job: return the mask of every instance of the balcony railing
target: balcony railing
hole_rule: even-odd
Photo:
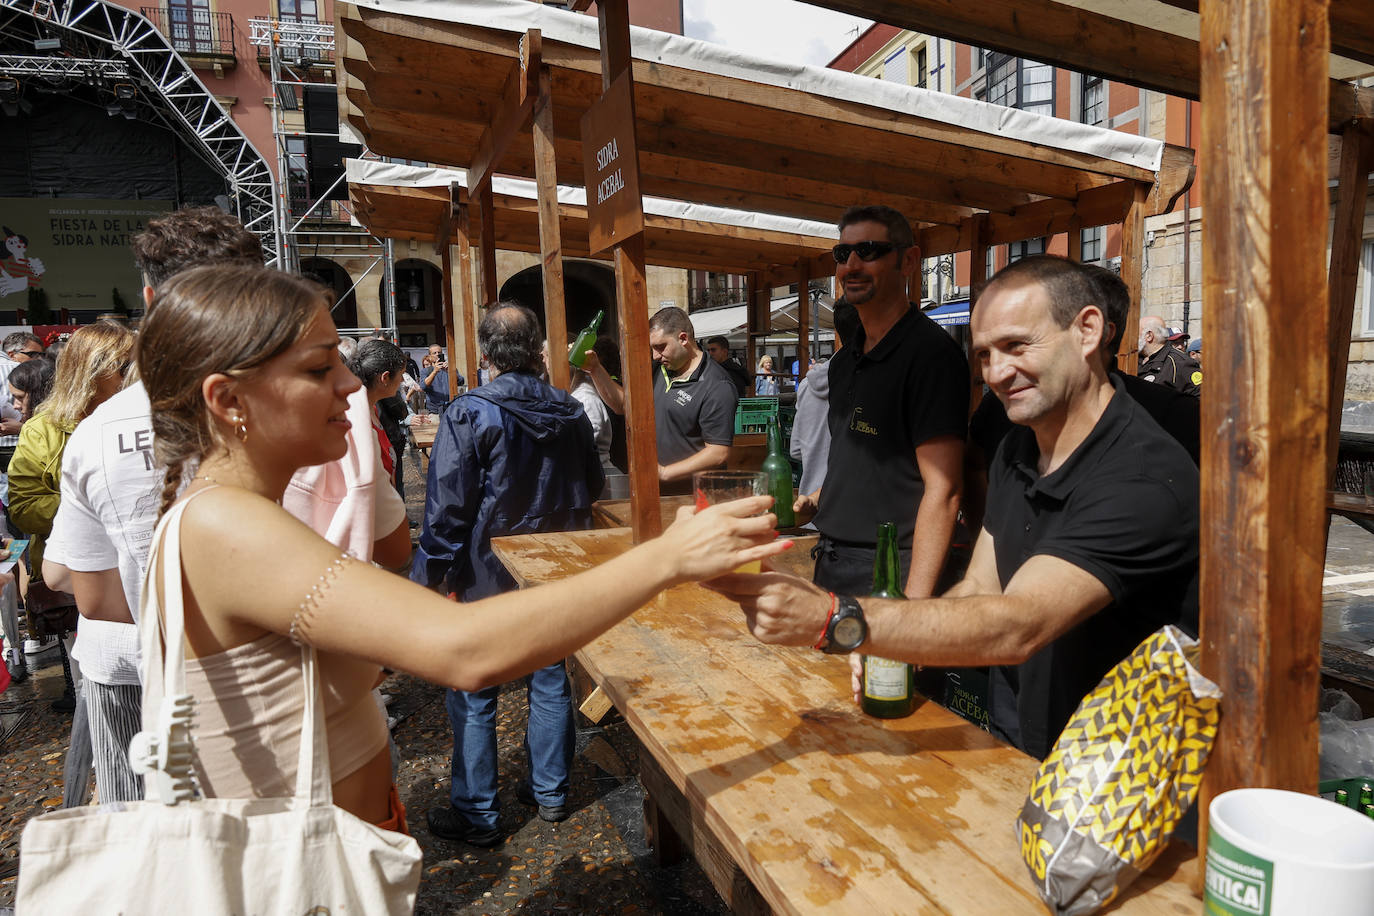
[[[232,14],[178,5],[167,8],[157,7],[142,7],[141,12],[169,39],[176,50],[184,56],[235,59],[236,51]]]

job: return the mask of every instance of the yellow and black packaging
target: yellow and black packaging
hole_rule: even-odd
[[[1016,825],[1021,853],[1042,898],[1057,916],[1081,916],[1105,906],[1151,864],[1168,843],[1178,823],[1196,799],[1202,772],[1216,733],[1221,693],[1218,687],[1196,670],[1197,643],[1173,626],[1166,626],[1146,639],[1083,700],[1038,771]]]

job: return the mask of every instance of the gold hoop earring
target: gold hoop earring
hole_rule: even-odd
[[[246,422],[241,415],[235,414],[232,419],[234,433],[240,441],[246,443],[248,436],[248,431]]]

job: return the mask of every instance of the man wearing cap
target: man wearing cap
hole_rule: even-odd
[[[1140,361],[1137,375],[1145,380],[1168,386],[1189,395],[1198,396],[1200,392],[1201,370],[1190,364],[1187,356],[1169,343],[1170,331],[1159,317],[1151,316],[1141,319],[1139,345]]]
[[[1195,338],[1187,345],[1187,354],[1200,368],[1202,364],[1202,342],[1200,338]]]

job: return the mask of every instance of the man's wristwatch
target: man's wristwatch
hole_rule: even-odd
[[[836,595],[836,608],[827,625],[825,633],[825,643],[820,650],[828,654],[848,654],[860,647],[866,640],[868,633],[866,621],[860,604],[854,597],[845,595]]]

